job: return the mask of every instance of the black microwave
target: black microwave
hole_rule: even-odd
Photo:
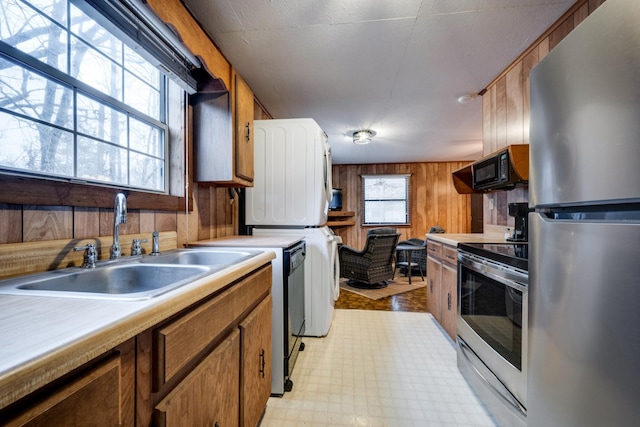
[[[510,180],[512,173],[509,158],[509,151],[505,150],[496,154],[495,155],[472,164],[473,190],[485,190],[503,188],[514,187],[515,183]]]

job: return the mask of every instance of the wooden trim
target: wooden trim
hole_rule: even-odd
[[[537,47],[544,39],[548,37],[558,28],[564,24],[566,20],[571,18],[573,14],[577,12],[583,5],[588,3],[590,0],[579,0],[568,10],[553,24],[540,36],[526,49],[506,68],[489,83],[485,87],[480,93],[486,92],[487,88],[492,86],[503,77],[530,53],[537,48]]]
[[[66,206],[104,208],[113,208],[115,193],[122,191],[128,193],[127,200],[128,209],[141,209],[175,211],[182,211],[186,210],[184,197],[150,193],[132,190],[125,190],[108,187],[44,180],[42,179],[2,175],[0,179],[0,203],[31,205]],[[193,200],[190,196],[188,210],[193,210]]]

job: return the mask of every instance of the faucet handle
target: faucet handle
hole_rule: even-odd
[[[142,248],[141,243],[145,243],[149,240],[145,239],[133,239],[132,242],[132,247],[131,256],[135,256],[143,254],[142,253]]]
[[[95,244],[90,243],[86,245],[78,247],[74,247],[74,251],[79,251],[84,250],[84,256],[83,261],[82,268],[95,268],[98,259],[98,255]]]

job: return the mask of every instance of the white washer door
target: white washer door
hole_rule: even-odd
[[[340,293],[340,287],[339,283],[340,279],[340,268],[338,252],[338,246],[335,239],[330,242],[330,265],[333,266],[333,273],[331,286],[332,290],[333,299],[335,302],[338,298]]]

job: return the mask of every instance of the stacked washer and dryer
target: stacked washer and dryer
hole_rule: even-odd
[[[245,223],[252,228],[252,234],[256,236],[303,235],[307,250],[305,262],[305,336],[327,336],[333,317],[335,301],[339,294],[339,273],[338,245],[341,241],[327,225],[328,207],[332,197],[331,156],[327,135],[312,118],[297,119],[254,120],[254,185],[246,191]]]

